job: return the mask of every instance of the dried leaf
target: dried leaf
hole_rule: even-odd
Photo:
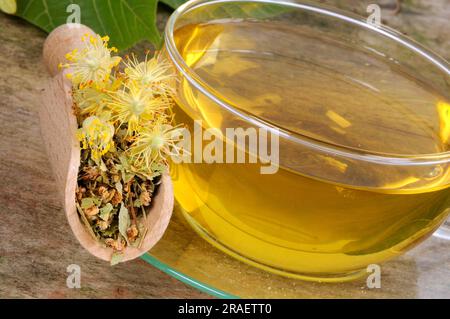
[[[127,157],[123,154],[121,154],[120,156],[119,154],[119,159],[121,163],[123,168],[126,169],[128,169],[130,165],[129,165]]]
[[[92,197],[92,199],[94,203],[96,206],[100,206],[102,202],[102,200],[100,198]]]
[[[115,226],[111,227],[110,227],[106,230],[102,232],[102,235],[105,237],[113,237],[113,236],[118,230],[118,228],[116,224]]]
[[[123,257],[123,254],[118,252],[114,252],[112,255],[110,263],[112,267],[113,266],[118,264],[122,261]]]
[[[135,176],[135,174],[133,173],[124,173],[123,179],[125,183],[127,183],[131,181]]]
[[[89,234],[96,240],[98,240],[97,236],[95,234],[92,229],[90,224],[85,215],[82,209],[78,203],[76,203],[77,210],[80,216],[80,217],[85,225],[86,228]]]
[[[81,208],[84,209],[89,208],[95,205],[94,200],[95,199],[88,197],[90,198],[83,198],[81,202]]]
[[[101,159],[100,166],[101,171],[106,172],[108,170],[104,162],[103,163],[103,159],[102,161]]]
[[[111,203],[107,203],[104,207],[100,209],[100,214],[99,216],[102,220],[107,221],[109,220],[111,212],[112,212],[113,208],[112,204]]]
[[[121,183],[119,182],[118,181],[115,185],[116,190],[120,193],[123,193],[123,187]]]
[[[128,210],[122,202],[122,204],[119,213],[119,230],[120,234],[127,240],[128,243],[127,234],[127,230],[130,226],[131,222],[130,220],[130,216]]]

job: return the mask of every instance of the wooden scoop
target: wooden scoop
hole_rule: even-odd
[[[74,234],[84,248],[97,257],[107,261],[111,260],[113,250],[102,245],[91,236],[81,221],[76,209],[75,196],[80,159],[80,150],[79,143],[76,137],[77,121],[72,109],[71,82],[64,77],[68,70],[58,70],[58,64],[65,61],[65,54],[76,48],[81,48],[83,44],[81,38],[85,33],[94,34],[92,30],[83,25],[67,24],[57,28],[49,35],[44,45],[43,56],[44,62],[49,72],[53,76],[43,91],[43,102],[39,112],[41,132],[56,180],[57,187],[62,198],[67,218]],[[172,181],[168,174],[162,176],[161,182],[153,199],[151,208],[147,214],[146,224],[148,231],[139,248],[129,246],[125,248],[123,257],[120,261],[127,261],[138,257],[148,251],[159,241],[166,229],[170,220],[173,208],[174,199]]]

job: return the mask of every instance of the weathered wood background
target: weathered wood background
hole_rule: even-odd
[[[41,51],[46,34],[26,22],[0,13],[0,122],[2,135],[0,144],[0,297],[81,298],[153,298],[191,298],[207,296],[175,280],[150,266],[140,259],[113,267],[93,257],[83,250],[71,233],[61,206],[57,198],[55,186],[40,135],[37,113],[39,105],[39,86],[48,77],[41,63]],[[368,3],[381,4],[384,23],[405,33],[450,60],[450,0],[403,0],[400,12],[394,15],[395,0],[371,1],[347,0],[328,0],[323,2],[365,15]],[[74,263],[82,267],[82,289],[70,289],[66,288],[67,266]],[[442,292],[450,282],[443,280],[430,284],[428,296],[433,296],[433,291]],[[434,254],[440,252],[418,247],[429,256],[431,268]],[[160,14],[161,27],[168,13],[163,10]],[[395,297],[411,296],[409,291]],[[393,295],[380,291],[380,297]],[[333,285],[327,295],[332,295]],[[137,50],[144,48],[141,43]]]

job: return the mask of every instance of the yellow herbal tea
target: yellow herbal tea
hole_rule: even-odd
[[[447,178],[448,164],[436,165],[417,174],[401,168],[386,165],[375,168],[352,160],[342,161],[331,155],[317,155],[295,150],[294,144],[280,142],[280,166],[277,174],[260,174],[260,164],[184,164],[174,167],[175,195],[188,220],[201,235],[221,249],[249,263],[284,275],[320,277],[346,275],[395,256],[433,232],[445,218],[449,205],[449,190],[440,180]],[[414,156],[448,151],[449,101],[418,78],[414,78],[396,59],[370,48],[347,45],[308,27],[294,27],[275,22],[248,22],[237,20],[180,27],[175,33],[175,42],[184,61],[216,96],[250,117],[272,124],[293,135],[363,153]],[[201,119],[205,128],[215,127],[221,129],[246,125],[244,121],[219,108],[207,97],[195,90],[186,79],[180,81],[178,107],[175,111],[177,120],[192,126],[193,120]]]

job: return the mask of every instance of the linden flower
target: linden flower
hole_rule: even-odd
[[[114,126],[106,121],[103,120],[95,116],[87,117],[83,122],[82,127],[78,130],[77,135],[78,139],[82,142],[82,149],[91,149],[91,156],[93,160],[97,162],[101,159],[102,155],[106,154],[114,145],[113,139],[114,133]]]
[[[67,76],[72,82],[75,85],[85,86],[93,84],[100,86],[108,81],[112,69],[120,63],[121,58],[116,56],[112,57],[110,52],[117,52],[117,48],[108,48],[109,37],[92,36],[87,34],[82,39],[85,45],[86,46],[80,50],[76,49],[66,55],[66,59],[71,63],[64,64],[60,64],[60,67],[71,68],[72,73],[68,73]]]
[[[116,91],[121,87],[122,83],[122,79],[118,78],[114,78],[111,80],[107,81],[104,88],[101,88],[89,86],[77,89],[73,91],[73,97],[74,101],[81,111],[81,114],[84,115],[88,114],[91,115],[100,114],[108,109],[108,103],[111,99],[108,92]]]
[[[112,120],[119,123],[119,127],[126,123],[128,124],[128,133],[136,132],[139,126],[143,123],[153,120],[158,116],[164,116],[163,112],[171,106],[170,102],[168,99],[161,97],[154,97],[151,92],[135,82],[132,82],[125,85],[122,90],[111,93],[111,100],[108,104],[112,112]]]
[[[175,127],[169,124],[158,124],[158,123],[153,126],[143,128],[139,131],[135,141],[127,152],[132,160],[134,165],[137,169],[149,172],[153,172],[155,171],[154,167],[162,163],[167,165],[167,157],[172,156],[179,156],[183,149],[178,145],[183,136],[183,132],[184,128],[179,126]]]
[[[124,62],[126,67],[124,71],[130,80],[141,84],[147,87],[152,91],[154,95],[169,96],[173,95],[173,85],[171,84],[176,78],[171,64],[159,53],[149,60],[147,54],[144,62],[139,62],[134,54]]]

